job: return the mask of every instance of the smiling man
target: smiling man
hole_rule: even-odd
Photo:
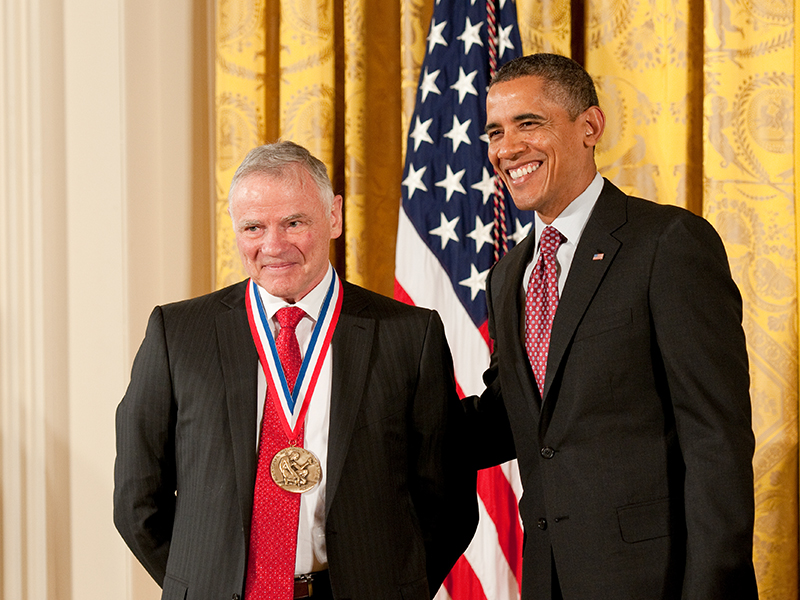
[[[754,452],[746,345],[741,323],[742,305],[720,238],[707,222],[685,210],[628,196],[598,174],[593,154],[606,125],[591,76],[573,60],[548,53],[515,59],[501,68],[492,82],[487,97],[488,156],[520,209],[535,211],[535,229],[491,270],[486,289],[493,349],[484,395],[465,404],[489,443],[481,447],[483,467],[510,458],[508,439],[491,435],[499,430],[513,441],[524,489],[519,509],[525,526],[522,596],[524,600],[757,599],[752,553],[754,508],[752,458]]]
[[[329,243],[342,232],[342,197],[334,194],[324,164],[295,143],[279,142],[251,150],[234,176],[228,202],[239,251],[249,279],[205,296],[155,308],[133,367],[130,385],[118,409],[114,504],[116,525],[129,547],[163,590],[163,599],[289,600],[294,598],[370,600],[430,599],[471,538],[478,520],[474,471],[464,460],[464,415],[455,388],[452,363],[441,320],[435,312],[402,304],[340,280],[328,259]]]
[[[248,275],[271,295],[294,304],[320,283],[329,269],[329,243],[342,234],[342,196],[334,196],[329,186],[315,182],[309,170],[290,164],[279,174],[258,169],[248,163],[257,161],[257,153],[237,173],[232,182],[229,207],[241,260]]]

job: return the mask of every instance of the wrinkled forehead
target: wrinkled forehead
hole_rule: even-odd
[[[266,171],[262,170],[255,170],[242,174],[234,184],[229,197],[229,212],[231,212],[236,200],[240,195],[240,190],[255,180],[261,180],[272,184],[276,183],[295,188],[301,194],[309,198],[315,198],[328,210],[331,205],[331,198],[322,192],[311,174],[299,162]]]

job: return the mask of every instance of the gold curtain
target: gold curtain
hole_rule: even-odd
[[[216,4],[215,23],[216,57],[215,64],[215,104],[214,127],[216,141],[214,154],[216,199],[215,206],[215,281],[218,288],[243,278],[243,272],[235,246],[233,231],[227,212],[227,192],[234,172],[250,149],[265,142],[266,113],[264,86],[267,69],[265,48],[267,47],[266,8],[266,0],[220,1]]]
[[[699,124],[688,121],[693,103],[702,101],[702,95],[689,94],[688,48],[689,44],[689,0],[655,0],[650,3],[619,2],[615,0],[597,0],[587,5],[586,52],[586,68],[595,78],[609,125],[598,149],[597,158],[600,172],[626,190],[649,199],[686,207],[688,203],[686,173],[687,157],[687,142],[692,132],[690,126]]]
[[[380,0],[353,0],[343,1],[217,0],[216,99],[216,218],[216,286],[221,287],[244,278],[227,212],[227,191],[235,168],[252,146],[281,138],[295,141],[307,147],[327,165],[336,192],[345,196],[345,236],[331,248],[334,263],[351,281],[391,296],[393,287],[394,247],[396,235],[402,159],[400,44],[400,8]]]
[[[797,47],[794,40],[795,17],[792,4],[768,0],[744,1],[707,0],[703,50],[705,93],[703,109],[703,213],[718,230],[727,244],[732,270],[744,298],[744,326],[748,341],[757,446],[754,462],[756,481],[756,511],[755,558],[762,598],[797,599],[798,589],[798,434],[797,271],[794,151],[796,124],[793,119]]]
[[[742,292],[751,368],[754,429],[757,435],[755,560],[762,599],[790,600],[798,598],[798,276],[795,168],[800,162],[796,141],[800,93],[795,81],[799,53],[795,37],[799,0],[651,0],[643,4],[626,0],[516,0],[524,52],[551,51],[574,56],[595,76],[608,125],[597,155],[600,172],[630,193],[689,208],[711,220],[726,242],[734,277]],[[226,209],[226,193],[233,172],[250,147],[280,137],[303,143],[327,163],[336,190],[345,196],[345,235],[331,253],[338,268],[349,280],[390,296],[393,288],[394,251],[405,141],[434,0],[344,0],[216,0],[216,286],[221,287],[243,278]]]

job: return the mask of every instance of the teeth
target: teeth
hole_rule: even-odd
[[[523,175],[531,173],[535,171],[539,168],[539,164],[528,164],[528,165],[515,169],[510,170],[509,173],[512,179],[517,179],[523,176]]]

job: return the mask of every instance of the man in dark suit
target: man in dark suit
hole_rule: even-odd
[[[464,415],[454,387],[451,357],[437,313],[407,306],[339,280],[328,260],[329,242],[342,232],[342,197],[334,195],[324,165],[299,145],[284,141],[252,150],[234,176],[228,201],[241,258],[251,279],[196,299],[155,308],[134,364],[130,384],[117,412],[117,457],[115,471],[115,524],[132,551],[163,589],[163,599],[280,598],[429,599],[472,537],[477,520],[474,473],[464,468],[462,434]],[[276,322],[283,308],[304,310],[294,329],[303,364],[293,385],[281,348],[282,324]],[[290,538],[290,556],[276,560],[255,541]],[[276,517],[277,503],[299,498],[299,510],[293,518]],[[266,451],[275,440],[285,452]],[[285,374],[287,394],[280,397]]]
[[[757,597],[752,556],[754,505],[752,459],[754,453],[746,344],[741,324],[742,306],[721,239],[706,221],[682,209],[628,196],[598,174],[593,153],[606,125],[591,78],[574,60],[542,53],[517,59],[504,66],[492,81],[487,98],[488,155],[520,209],[536,211],[535,230],[494,267],[487,280],[489,327],[494,347],[483,396],[468,406],[478,412],[481,423],[509,424],[525,490],[519,508],[525,527],[522,596],[525,600],[563,598],[567,600],[750,599]],[[506,460],[515,449],[491,437],[483,462]]]

